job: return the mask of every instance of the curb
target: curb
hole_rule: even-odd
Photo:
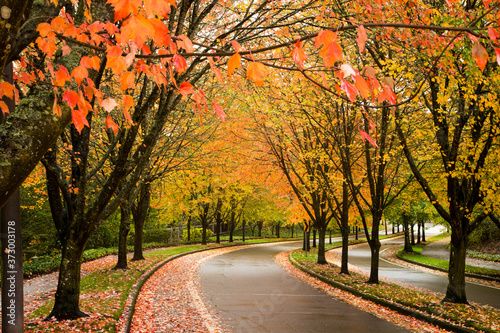
[[[462,327],[430,316],[403,306],[377,297],[360,291],[332,280],[326,277],[311,271],[297,262],[289,254],[289,261],[297,268],[321,281],[341,290],[348,292],[354,295],[390,309],[406,316],[410,316],[437,326],[450,331],[460,333],[472,333],[477,331]]]
[[[440,267],[434,266],[428,264],[422,263],[409,259],[405,258],[402,256],[396,251],[395,256],[399,259],[406,262],[416,265],[435,270],[443,272],[448,273],[448,270]],[[465,273],[465,276],[468,277],[485,280],[488,281],[492,281],[500,283],[500,278],[491,276],[480,275],[472,273]]]

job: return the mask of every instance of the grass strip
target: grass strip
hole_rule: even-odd
[[[390,308],[403,314],[417,318],[456,332],[470,332],[477,330],[488,332],[498,332],[500,328],[500,311],[489,306],[441,303],[444,295],[438,293],[426,292],[415,289],[403,287],[395,284],[382,281],[378,284],[366,284],[366,276],[353,272],[349,275],[341,274],[338,266],[330,264],[320,265],[316,263],[317,258],[314,254],[306,256],[302,251],[295,250],[291,254],[291,261],[300,269],[316,277],[324,282],[379,304]]]

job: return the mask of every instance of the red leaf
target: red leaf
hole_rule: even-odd
[[[346,93],[348,97],[351,102],[354,102],[358,93],[358,91],[351,83],[347,81],[342,79],[341,82],[341,89],[346,92]]]
[[[216,114],[222,121],[223,122],[225,122],[226,116],[222,108],[218,103],[214,102],[213,104],[213,108]]]
[[[367,83],[363,77],[359,75],[354,75],[353,78],[355,82],[355,86],[358,90],[361,96],[366,99],[369,97],[370,93],[370,89]]]
[[[10,112],[9,108],[5,102],[1,100],[0,101],[0,109],[4,115],[9,114]]]
[[[359,130],[360,134],[362,138],[370,143],[375,147],[378,147],[377,143],[371,137],[368,133],[360,129]]]
[[[360,53],[364,53],[365,49],[365,44],[368,38],[366,32],[366,31],[363,25],[361,25],[358,27],[357,38],[357,42]]]
[[[396,104],[396,100],[397,100],[395,93],[393,92],[389,86],[385,85],[384,84],[383,91],[379,94],[378,99],[379,103],[384,102],[382,101],[387,101],[391,104]]]
[[[86,118],[84,117],[80,111],[76,110],[72,110],[72,122],[77,130],[79,134],[81,134],[81,130],[86,126],[89,127],[89,125]]]
[[[242,49],[240,45],[237,41],[233,40],[230,42],[235,50],[235,51],[239,53],[241,50]]]
[[[74,109],[78,102],[79,102],[80,98],[77,92],[71,91],[65,91],[63,95],[63,101],[66,101],[72,110],[73,109]]]
[[[500,66],[500,48],[496,48],[496,47],[494,48],[496,55],[497,62]]]
[[[176,69],[179,73],[181,73],[185,72],[187,68],[187,64],[185,59],[181,56],[177,54],[176,53],[173,57],[173,63]]]
[[[141,0],[109,0],[106,2],[112,5],[113,5],[115,14],[115,21],[118,21],[124,18],[125,18],[131,14],[134,14],[138,12],[138,7],[141,6]]]
[[[489,37],[492,41],[496,42],[498,37],[499,37],[498,31],[494,28],[490,26],[489,28],[488,26],[488,33]]]
[[[298,65],[299,69],[303,70],[303,64],[306,59],[307,58],[305,53],[302,48],[302,43],[300,40],[296,42],[294,47],[292,51],[292,58],[294,62]]]
[[[132,72],[126,72],[121,76],[120,80],[121,82],[121,89],[124,91],[135,86],[135,74]]]
[[[190,94],[194,94],[193,86],[188,82],[184,82],[180,84],[180,88],[179,90],[180,94],[184,96],[188,96]]]
[[[180,35],[176,37],[182,40],[181,41],[177,41],[178,46],[182,48],[188,53],[192,53],[194,52],[194,48],[192,43],[190,39],[186,36],[184,35]]]
[[[55,74],[55,80],[54,84],[57,86],[61,87],[65,85],[66,82],[71,80],[71,78],[68,71],[64,66],[60,66],[58,71]]]
[[[488,60],[488,54],[486,50],[480,43],[477,43],[473,46],[472,51],[472,56],[473,58],[476,62],[481,71],[483,71],[485,67]]]
[[[117,133],[120,129],[120,127],[115,123],[110,115],[108,115],[105,122],[106,128],[107,129],[112,129],[115,135],[117,134]]]

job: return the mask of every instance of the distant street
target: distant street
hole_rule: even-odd
[[[203,293],[211,303],[215,305],[222,318],[232,327],[232,332],[250,332],[254,333],[265,332],[299,332],[404,332],[406,330],[347,304],[336,300],[332,297],[287,274],[274,260],[274,256],[281,252],[301,246],[300,242],[283,244],[275,244],[253,247],[224,254],[207,261],[200,270],[200,282]]]
[[[436,275],[419,270],[411,269],[382,259],[379,263],[379,275],[384,277],[403,282],[409,285],[428,289],[432,291],[445,293],[448,280],[447,276]],[[467,297],[471,301],[492,306],[500,309],[500,289],[474,283],[467,283],[466,288]],[[365,270],[369,271],[370,267],[370,252],[368,244],[362,244],[349,249],[349,264],[357,266]],[[382,244],[381,252],[391,247],[396,246],[402,247],[404,242],[404,237],[399,237],[380,241]],[[436,234],[431,231],[430,234]]]

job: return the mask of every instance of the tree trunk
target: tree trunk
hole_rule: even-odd
[[[417,244],[421,244],[421,225],[419,221],[417,221]]]
[[[279,238],[280,238],[280,224],[277,224],[276,229],[276,237]]]
[[[258,224],[257,223],[258,229],[258,237],[262,237],[262,234],[263,222],[257,222]]]
[[[379,238],[378,233],[374,234],[372,232],[372,239],[370,243],[371,259],[370,277],[369,278],[368,283],[372,283],[377,284],[379,283],[379,278],[378,274],[379,268],[379,256],[381,244],[379,240]]]
[[[355,226],[355,240],[358,240],[358,228],[359,227]]]
[[[311,247],[315,248],[317,247],[316,240],[317,236],[316,235],[316,230],[314,227],[313,232],[313,246]]]
[[[331,246],[332,242],[332,230],[329,230],[329,243]]]
[[[425,235],[425,221],[421,221],[422,225],[422,242],[426,242]]]
[[[206,223],[202,223],[202,243],[200,244],[205,245],[207,244],[207,223],[205,222]]]
[[[125,202],[120,205],[121,210],[121,214],[119,232],[118,257],[117,263],[114,269],[127,269],[127,237],[130,230],[130,208],[129,203]]]
[[[461,230],[456,230],[460,228],[451,228],[452,232],[451,238],[451,242],[448,278],[448,284],[445,299],[444,297],[443,302],[462,303],[468,304],[467,300],[465,286],[465,271],[466,245],[467,239],[465,235],[463,235]]]
[[[326,229],[324,228],[319,228],[318,231],[319,236],[318,249],[318,256],[317,263],[320,264],[325,264],[327,263],[325,255],[325,247]]]
[[[187,225],[187,241],[189,242],[191,239],[191,219],[192,219],[191,215],[188,216]]]
[[[55,295],[55,303],[53,308],[47,319],[55,318],[59,320],[74,319],[89,316],[80,310],[79,305],[82,254],[83,254],[84,245],[82,245],[82,236],[73,230],[70,234],[63,247],[61,263],[59,273],[58,286]]]
[[[132,206],[132,216],[133,214],[135,232],[134,239],[134,253],[132,261],[141,260],[145,260],[145,257],[143,255],[143,238],[144,226],[149,208],[150,204],[151,194],[151,184],[147,183],[142,185],[141,191],[138,200],[137,206]]]
[[[294,238],[294,224],[292,224],[291,227],[291,238]]]
[[[403,216],[403,221],[404,241],[404,247],[403,251],[409,253],[409,252],[413,252],[412,246],[411,246],[409,222],[406,217]]]

